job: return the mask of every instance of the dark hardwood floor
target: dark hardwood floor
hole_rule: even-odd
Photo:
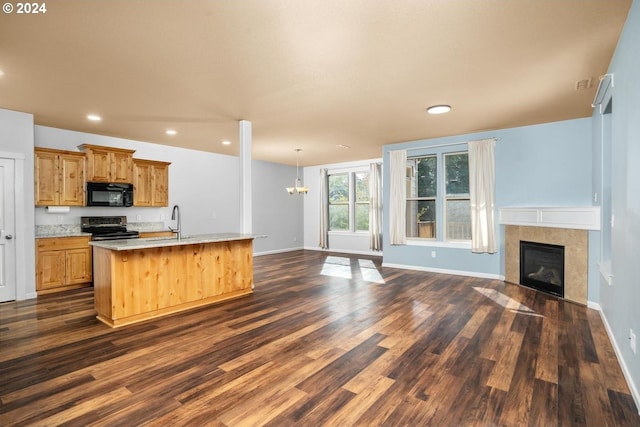
[[[501,281],[381,268],[377,259],[305,251],[255,257],[255,293],[248,297],[114,330],[95,320],[91,288],[20,302],[0,304],[0,425],[202,426],[288,425],[369,426],[640,426],[640,419],[598,312]]]

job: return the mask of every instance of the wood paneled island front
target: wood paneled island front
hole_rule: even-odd
[[[253,279],[253,239],[259,236],[231,233],[200,235],[179,239],[139,239],[89,242],[93,247],[93,266],[95,307],[98,319],[111,327],[117,327],[245,295],[252,293]]]

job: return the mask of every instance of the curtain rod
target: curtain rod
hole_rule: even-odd
[[[405,151],[407,151],[422,150],[432,148],[437,148],[449,146],[452,146],[466,144],[473,141],[465,141],[461,142],[447,143],[429,146],[424,146],[416,148],[410,148]],[[491,138],[483,138],[486,139],[492,139],[497,142],[501,140],[502,139],[498,137],[495,137]]]

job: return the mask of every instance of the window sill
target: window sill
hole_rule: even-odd
[[[355,232],[349,231],[337,231],[333,230],[335,231],[329,231],[328,234],[331,235],[349,236],[368,237],[369,233],[370,232],[364,231],[359,231]]]
[[[463,241],[451,242],[432,240],[423,239],[407,238],[407,245],[416,246],[436,247],[440,247],[456,249],[471,249],[471,241]]]

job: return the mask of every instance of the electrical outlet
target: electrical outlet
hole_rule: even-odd
[[[162,212],[160,215],[160,219],[161,221],[165,220],[165,216]]]
[[[64,217],[60,215],[61,216],[57,216],[57,220],[58,224],[62,224],[63,223]]]
[[[436,257],[436,251],[431,251],[431,257],[434,258]]]
[[[215,219],[213,220],[217,219],[217,215],[214,211],[212,214],[212,219]]]
[[[630,333],[629,337],[630,343],[630,347],[633,353],[636,354],[636,336],[633,330],[634,329],[630,329]]]
[[[137,216],[136,214],[136,219],[137,221],[141,221],[142,219],[142,215],[138,214]]]
[[[594,193],[593,198],[593,202],[598,202],[598,193],[596,193],[598,192]]]

